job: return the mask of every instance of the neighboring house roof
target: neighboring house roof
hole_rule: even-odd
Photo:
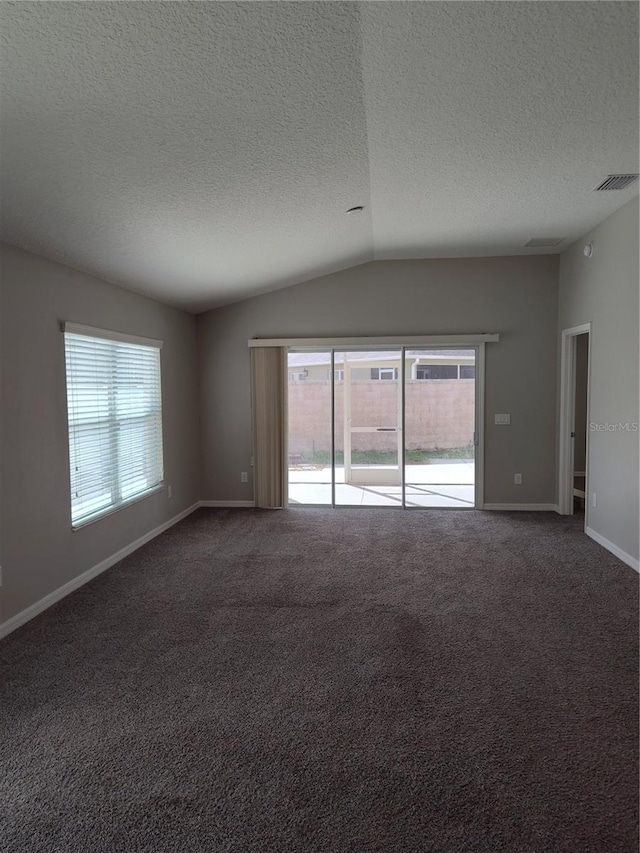
[[[407,350],[405,354],[406,358],[412,360],[417,358],[433,360],[434,358],[443,360],[460,362],[473,360],[475,354],[473,350],[444,350],[415,351]],[[308,367],[320,365],[330,365],[331,361],[330,353],[325,352],[289,352],[288,357],[288,368],[299,367]],[[348,359],[350,363],[358,362],[373,363],[384,361],[400,361],[399,351],[356,352],[349,352]],[[342,353],[336,352],[334,364],[342,364]]]

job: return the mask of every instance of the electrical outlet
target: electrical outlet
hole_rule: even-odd
[[[169,486],[167,488],[168,499],[171,499],[172,497],[172,488],[173,487]]]
[[[520,473],[515,473],[514,476],[514,484],[518,485],[522,485],[522,474]]]
[[[597,499],[595,491],[592,495],[592,505],[595,509],[597,506]]]
[[[248,481],[248,473],[246,472],[241,472],[241,482],[243,483],[247,483]]]

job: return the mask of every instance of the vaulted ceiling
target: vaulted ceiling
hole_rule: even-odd
[[[593,192],[607,174],[638,171],[638,5],[631,2],[126,2],[3,2],[0,9],[3,36],[0,239],[194,312],[373,259],[525,254],[560,250],[630,199],[638,189]],[[525,249],[531,237],[563,239],[556,248]],[[353,205],[365,206],[361,214],[345,215]]]

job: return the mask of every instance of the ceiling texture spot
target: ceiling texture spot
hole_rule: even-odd
[[[62,3],[0,3],[2,97],[0,239],[195,313],[374,259],[508,255],[540,252],[523,246],[533,234],[562,234],[562,249],[635,195],[637,182],[615,193],[593,193],[603,176],[638,172],[638,7],[636,3],[368,2]],[[355,200],[365,208],[358,216],[344,218]]]

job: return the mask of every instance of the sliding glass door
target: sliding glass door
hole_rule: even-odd
[[[418,350],[398,347],[392,350],[296,350],[288,353],[288,428],[289,504],[334,506],[391,506],[411,508],[442,507],[469,508],[475,506],[476,456],[476,348],[443,349],[429,347]]]

